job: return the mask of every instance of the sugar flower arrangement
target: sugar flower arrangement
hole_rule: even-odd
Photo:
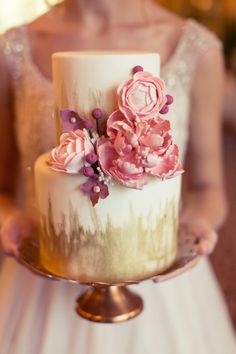
[[[164,179],[173,177],[183,172],[179,159],[179,151],[177,145],[173,141],[170,131],[170,121],[163,118],[159,114],[166,114],[169,110],[169,106],[173,101],[172,96],[165,94],[165,85],[162,80],[143,70],[140,65],[133,68],[133,76],[118,87],[118,110],[111,113],[107,120],[105,130],[102,126],[103,111],[99,108],[95,108],[91,113],[92,119],[82,119],[77,112],[67,109],[60,110],[63,132],[60,138],[60,145],[52,150],[49,165],[53,170],[70,174],[82,174],[86,177],[86,181],[80,185],[81,191],[90,198],[94,206],[100,198],[104,200],[109,194],[109,185],[114,181],[128,188],[142,189],[144,185],[148,183],[148,176],[153,176]]]

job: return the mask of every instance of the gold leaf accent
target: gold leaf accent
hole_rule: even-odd
[[[82,281],[117,281],[135,279],[139,279],[156,274],[170,266],[174,260],[176,253],[176,243],[178,207],[175,201],[171,201],[167,202],[164,214],[153,223],[153,213],[151,209],[145,221],[142,215],[136,216],[132,207],[129,208],[129,223],[126,225],[114,226],[110,217],[108,217],[103,228],[95,208],[90,206],[90,215],[95,231],[88,230],[84,229],[79,219],[77,212],[69,204],[69,219],[68,221],[63,213],[59,224],[56,228],[53,218],[53,206],[49,197],[48,208],[48,216],[42,216],[40,241],[42,261],[45,267],[57,274],[68,277],[76,278]],[[69,222],[69,233],[65,231]],[[146,222],[150,219],[150,223]]]

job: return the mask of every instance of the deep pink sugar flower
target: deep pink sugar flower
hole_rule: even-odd
[[[90,140],[88,133],[84,129],[83,131],[78,129],[78,130],[65,133],[61,135],[60,140],[60,145],[55,148],[51,151],[51,157],[49,163],[52,170],[64,172],[71,174],[75,174],[79,173],[81,169],[85,166],[86,162],[86,157],[89,153],[94,152],[94,147]]]
[[[121,84],[118,88],[118,92],[119,100],[118,102],[120,111],[122,111],[127,118],[131,120],[136,119],[138,120],[143,119],[148,119],[157,117],[162,108],[164,107],[167,101],[165,90],[165,86],[164,81],[159,78],[155,77],[149,73],[145,72],[138,72],[134,74],[133,78]]]
[[[99,180],[98,176],[94,176],[92,177],[91,177],[84,183],[80,186],[81,191],[86,195],[89,196],[90,199],[94,207],[95,204],[96,205],[100,198],[101,199],[105,199],[109,194],[108,186],[103,182]]]
[[[130,188],[141,189],[147,182],[146,175],[143,168],[140,164],[138,160],[134,151],[126,154],[118,154],[116,149],[112,141],[103,137],[100,137],[97,143],[97,151],[99,158],[99,162],[102,169],[105,173],[111,176],[119,183],[125,186]]]

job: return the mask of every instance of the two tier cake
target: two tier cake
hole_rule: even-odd
[[[178,212],[182,169],[179,162],[179,151],[172,138],[167,112],[173,100],[165,91],[165,84],[159,77],[160,58],[158,54],[148,53],[111,53],[107,52],[83,53],[58,53],[53,56],[53,77],[57,133],[59,140],[58,146],[50,152],[40,156],[35,165],[35,181],[41,221],[40,240],[40,253],[42,263],[50,272],[84,282],[106,282],[113,283],[129,280],[140,280],[161,272],[169,267],[175,259],[177,242]]]

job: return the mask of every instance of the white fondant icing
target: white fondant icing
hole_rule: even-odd
[[[151,72],[154,75],[159,76],[160,60],[159,55],[154,53],[136,52],[75,52],[63,53],[53,54],[53,80],[55,103],[56,110],[63,108],[69,108],[78,112],[83,117],[89,117],[93,108],[100,107],[108,115],[117,108],[117,100],[116,91],[120,83],[132,77],[132,69],[137,65],[141,65],[145,71]]]

